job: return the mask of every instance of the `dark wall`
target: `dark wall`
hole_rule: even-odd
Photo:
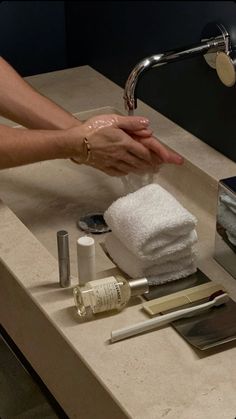
[[[83,63],[87,63],[123,87],[128,74],[136,63],[145,56],[194,43],[200,41],[202,29],[208,22],[217,21],[224,23],[227,28],[236,28],[236,2],[224,1],[113,1],[66,1],[66,8],[68,54],[69,66],[75,66]],[[175,63],[149,72],[145,74],[139,86],[138,97],[201,139],[227,156],[236,161],[236,87],[228,88],[222,85],[217,76],[215,71],[208,67],[202,57],[196,57],[183,62]]]
[[[57,70],[67,67],[65,29],[65,22],[64,1],[0,1],[0,55],[2,56],[14,66],[21,75],[25,76]]]
[[[213,21],[223,22],[227,29],[236,29],[236,2],[226,1],[68,1],[1,1],[0,6],[0,54],[6,59],[24,76],[42,73],[85,64],[90,65],[118,84],[123,87],[130,71],[139,60],[147,56],[200,41],[202,30],[207,23]],[[215,71],[208,67],[202,57],[196,57],[183,62],[175,63],[152,70],[144,75],[138,89],[138,97],[201,139],[227,156],[236,161],[236,123],[236,86],[229,88],[222,85],[217,76]]]

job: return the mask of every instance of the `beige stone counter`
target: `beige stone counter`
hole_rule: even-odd
[[[140,308],[140,300],[136,300],[120,313],[112,315],[100,315],[93,321],[85,322],[78,319],[75,312],[71,289],[62,290],[58,286],[58,273],[56,239],[56,231],[63,228],[69,230],[72,272],[76,277],[76,240],[82,233],[77,229],[76,222],[82,213],[106,209],[111,202],[123,193],[120,179],[111,178],[91,168],[77,166],[68,161],[57,160],[1,171],[0,176],[0,275],[0,318],[3,325],[67,413],[70,418],[87,419],[158,419],[164,417],[170,419],[227,419],[236,417],[236,352],[234,342],[204,353],[191,348],[170,326],[111,345],[109,339],[111,330],[147,318]],[[236,164],[223,156],[152,109],[140,102],[138,113],[148,117],[157,136],[165,143],[183,155],[186,160],[183,167],[165,166],[155,180],[167,189],[198,218],[199,250],[199,266],[212,280],[224,283],[232,298],[236,299],[236,281],[213,260],[215,224],[215,213],[218,179],[236,175]],[[70,111],[84,118],[91,114],[90,110],[95,108],[99,112],[112,112],[111,107],[123,112],[122,90],[88,66],[78,68],[27,78],[35,87]],[[112,264],[101,251],[99,244],[103,237],[97,236],[97,272],[112,268]]]

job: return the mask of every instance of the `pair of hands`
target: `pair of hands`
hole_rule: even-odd
[[[140,174],[157,172],[163,163],[183,164],[183,158],[176,153],[168,149],[157,140],[152,134],[148,120],[142,117],[130,116],[121,116],[114,114],[110,115],[102,115],[91,118],[85,122],[79,127],[82,131],[82,136],[88,140],[91,151],[90,158],[85,164],[91,166],[100,170],[111,176],[123,176],[132,173]],[[81,144],[77,153],[73,157],[74,161],[81,153]]]

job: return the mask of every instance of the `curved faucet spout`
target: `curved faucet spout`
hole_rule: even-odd
[[[124,94],[125,108],[130,112],[137,108],[137,99],[136,94],[137,86],[141,76],[148,70],[152,68],[161,66],[168,63],[178,61],[189,58],[199,55],[211,54],[216,53],[222,51],[228,54],[229,52],[229,43],[228,34],[226,30],[222,30],[222,25],[218,25],[221,30],[221,34],[213,38],[207,39],[198,44],[179,49],[173,51],[169,51],[148,57],[145,58],[136,65],[131,72],[127,80],[125,87]]]

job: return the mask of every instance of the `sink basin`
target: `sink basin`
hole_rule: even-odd
[[[29,165],[8,170],[0,171],[0,182],[1,186],[0,197],[5,203],[55,258],[57,258],[56,231],[64,229],[69,231],[71,246],[71,267],[73,275],[77,275],[76,258],[76,239],[83,234],[77,227],[77,221],[83,215],[90,212],[103,212],[116,199],[123,194],[123,184],[119,178],[110,177],[90,167],[76,165],[70,161],[60,160],[54,160]],[[195,214],[200,211],[213,213],[216,202],[216,188],[206,183],[207,177],[201,171],[197,171],[187,160],[183,166],[167,165],[161,169],[159,174],[155,175],[154,180],[167,189],[191,211]],[[122,114],[112,107],[106,107],[75,114],[81,120],[85,120],[95,115],[109,113]],[[98,270],[107,269],[113,266],[98,246]],[[97,243],[103,240],[103,236],[96,236]]]

